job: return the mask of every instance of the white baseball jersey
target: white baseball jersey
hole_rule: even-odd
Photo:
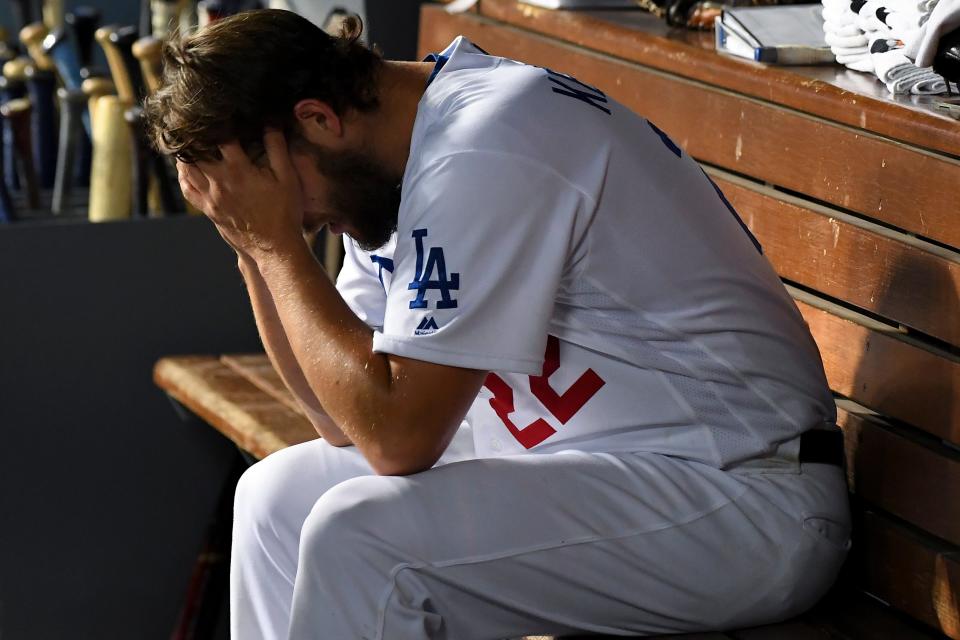
[[[366,254],[347,238],[345,265],[337,286],[356,313],[375,329],[373,350],[447,365],[491,371],[468,415],[479,457],[573,449],[592,451],[649,451],[725,466],[771,451],[777,444],[836,416],[818,351],[797,308],[740,219],[698,165],[657,128],[594,88],[558,72],[487,55],[461,36],[444,51],[418,108],[405,175],[396,237],[381,250]]]

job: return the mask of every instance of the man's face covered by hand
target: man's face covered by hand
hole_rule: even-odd
[[[300,139],[291,142],[291,159],[301,181],[304,199],[304,228],[310,232],[327,223],[331,231],[348,233],[364,250],[372,251],[386,244],[396,229],[401,196],[400,185],[402,177],[391,174],[364,150],[333,151]]]

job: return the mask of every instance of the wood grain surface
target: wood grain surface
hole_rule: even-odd
[[[286,386],[281,377],[271,363],[266,354],[233,354],[221,356],[220,361],[257,387],[283,404],[291,410],[306,417],[291,391]]]
[[[709,170],[715,181],[762,244],[766,255],[780,276],[955,345],[960,345],[960,254],[869,223],[836,210],[797,198],[719,170]]]
[[[960,389],[960,364],[955,357],[913,344],[900,335],[855,322],[800,300],[798,305],[820,349],[830,388],[883,415],[891,417],[924,430],[935,436],[960,445],[960,404],[957,400]]]
[[[779,67],[716,54],[713,34],[670,28],[661,20],[643,11],[617,11],[577,12],[544,10],[512,0],[482,0],[479,13],[484,16],[591,50],[732,90],[758,99],[777,103],[830,120],[922,147],[960,156],[960,123],[933,109],[934,97],[891,96],[885,86],[871,75],[851,71],[839,65],[808,67]]]
[[[604,55],[575,48],[569,44],[473,15],[449,15],[444,12],[425,10],[422,15],[421,50],[439,50],[458,34],[466,35],[494,54],[566,72],[600,88],[631,109],[652,120],[695,158],[881,221],[892,226],[960,248],[960,225],[956,224],[960,204],[949,186],[960,183],[960,161],[900,143],[866,132],[709,85]]]
[[[923,442],[884,427],[870,418],[840,409],[837,419],[844,431],[849,481],[852,491],[862,500],[954,544],[960,545],[960,453],[929,442]]]
[[[306,418],[279,402],[213,356],[163,357],[154,368],[154,380],[157,385],[193,412],[216,428],[242,448],[257,457],[262,458],[288,446],[315,439],[319,436]]]
[[[941,631],[949,638],[960,639],[960,559],[956,547],[945,545],[870,511],[860,514],[854,558],[857,574],[868,592],[917,619]]]

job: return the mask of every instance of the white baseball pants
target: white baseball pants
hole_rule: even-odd
[[[597,454],[576,452],[470,460],[471,435],[464,426],[436,468],[408,477],[376,477],[356,448],[335,448],[319,440],[280,451],[248,469],[237,486],[231,577],[231,626],[233,640],[320,639],[339,640],[494,639],[536,634],[596,633],[638,635],[725,629],[771,622],[798,614],[813,604],[832,582],[849,547],[849,516],[845,481],[840,467],[796,463],[797,442],[780,449],[780,455],[729,471],[656,454]]]

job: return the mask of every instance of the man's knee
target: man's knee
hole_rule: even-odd
[[[317,501],[303,525],[301,533],[301,554],[314,555],[329,550],[349,548],[353,555],[359,546],[375,544],[380,532],[391,531],[390,538],[398,535],[402,527],[396,527],[395,516],[398,504],[405,492],[404,486],[406,482],[404,478],[381,476],[366,476],[347,480],[330,489]]]
[[[235,489],[234,506],[234,517],[237,527],[261,526],[278,518],[287,507],[277,498],[283,495],[283,477],[286,475],[278,462],[270,458],[266,458],[247,469],[240,478]]]
[[[324,489],[322,480],[311,467],[317,466],[310,452],[291,447],[276,453],[256,463],[243,473],[236,487],[234,502],[235,527],[243,528],[247,527],[268,528],[276,531],[287,529],[298,531],[311,508]]]

